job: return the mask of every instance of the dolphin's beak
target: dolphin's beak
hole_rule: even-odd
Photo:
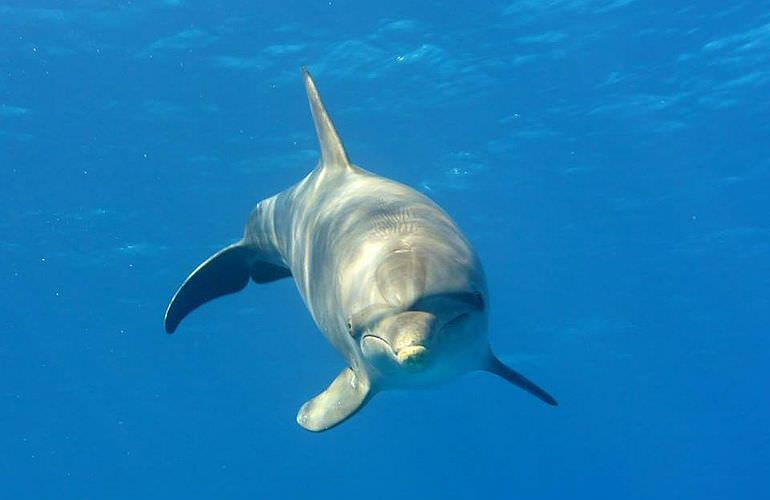
[[[422,371],[428,366],[429,350],[425,346],[417,344],[405,346],[397,350],[393,349],[392,345],[388,342],[380,337],[369,334],[362,337],[361,348],[365,355],[371,360],[390,360],[385,363],[392,367],[397,366],[413,373]]]
[[[428,350],[427,348],[421,345],[413,345],[400,348],[396,354],[396,359],[401,366],[410,371],[421,371],[427,366]]]

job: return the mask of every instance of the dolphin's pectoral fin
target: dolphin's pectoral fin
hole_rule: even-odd
[[[246,286],[250,276],[256,283],[264,283],[287,277],[291,275],[288,269],[259,260],[259,252],[239,242],[224,248],[206,260],[191,273],[174,295],[166,311],[164,323],[167,333],[173,333],[184,317],[199,306],[211,300],[227,294],[238,292]]]
[[[371,395],[370,386],[368,380],[360,376],[350,368],[345,368],[335,379],[327,389],[312,399],[303,404],[297,415],[297,422],[305,429],[316,432],[324,431],[342,422],[354,414],[367,402]]]
[[[291,272],[288,268],[261,261],[257,261],[251,264],[250,275],[254,282],[261,284],[272,282],[285,278],[291,277]]]
[[[533,395],[550,405],[554,406],[558,405],[557,401],[547,392],[525,377],[503,363],[496,357],[492,355],[487,364],[483,369],[499,376]]]

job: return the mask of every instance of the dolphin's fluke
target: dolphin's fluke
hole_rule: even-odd
[[[323,431],[337,425],[351,416],[364,406],[373,394],[368,379],[349,368],[345,368],[335,379],[328,388],[304,404],[300,409],[297,415],[297,422],[305,429],[316,432]]]
[[[191,273],[175,294],[167,308],[164,320],[166,332],[173,333],[184,317],[197,307],[215,298],[239,291],[245,287],[250,277],[260,284],[291,276],[288,269],[259,260],[259,253],[240,242],[224,248],[206,260]]]
[[[486,371],[493,373],[503,378],[540,399],[546,403],[553,406],[558,406],[558,402],[547,392],[525,377],[503,363],[495,356],[491,355],[487,364],[483,369]]]
[[[321,162],[323,166],[329,167],[350,168],[350,164],[343,146],[339,138],[332,122],[327,113],[311,76],[307,69],[303,67],[302,69],[306,90],[310,105],[314,123],[317,132],[321,153]]]

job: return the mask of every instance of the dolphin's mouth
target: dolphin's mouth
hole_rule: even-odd
[[[364,334],[361,339],[361,343],[362,349],[371,351],[375,350],[386,353],[395,360],[396,359],[396,355],[390,343],[381,337],[371,334]]]
[[[427,366],[428,348],[422,345],[410,345],[394,350],[391,344],[381,337],[371,334],[367,334],[362,337],[361,342],[362,349],[368,357],[373,358],[385,356],[392,362],[400,366],[409,371],[421,371]]]

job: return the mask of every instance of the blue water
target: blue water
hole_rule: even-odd
[[[0,497],[69,499],[208,498],[770,499],[770,36],[770,5],[757,1],[527,0],[437,2],[114,0],[0,2]],[[327,433],[309,434],[294,422],[299,405],[325,387],[344,365],[316,329],[290,280],[248,289],[197,309],[171,337],[162,331],[166,302],[190,270],[213,252],[238,238],[252,204],[300,180],[316,163],[317,145],[298,69],[309,66],[354,163],[422,190],[452,214],[482,257],[489,281],[491,343],[502,358],[557,396],[561,406],[552,408],[487,373],[475,373],[431,391],[382,393],[353,418]]]

